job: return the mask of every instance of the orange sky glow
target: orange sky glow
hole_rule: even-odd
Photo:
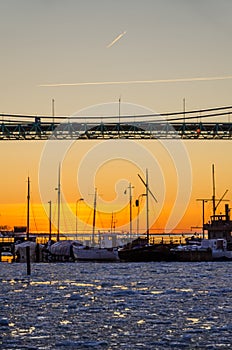
[[[98,190],[96,225],[97,230],[109,230],[113,227],[117,230],[128,232],[129,228],[129,182],[133,186],[132,193],[132,202],[133,232],[137,233],[138,225],[138,209],[135,205],[135,201],[141,194],[145,193],[145,189],[139,178],[138,173],[145,179],[145,169],[141,170],[139,165],[140,161],[138,153],[138,165],[126,159],[114,159],[98,165],[93,184],[89,173],[85,179],[85,198],[76,205],[76,201],[83,196],[78,178],[78,172],[81,162],[85,162],[86,156],[101,142],[89,141],[75,141],[67,153],[62,163],[61,178],[62,203],[61,208],[61,232],[75,232],[76,227],[76,209],[78,213],[78,232],[90,232],[92,227],[94,188]],[[20,141],[11,143],[1,142],[1,147],[8,151],[2,153],[3,170],[0,175],[1,202],[0,207],[0,225],[19,226],[26,226],[27,176],[30,175],[31,192],[30,229],[34,232],[48,232],[49,225],[48,210],[48,200],[43,202],[38,176],[40,162],[43,155],[44,142]],[[226,197],[230,200],[232,190],[230,182],[232,171],[227,167],[228,155],[232,143],[225,141],[185,141],[185,145],[190,162],[192,175],[189,201],[176,226],[170,229],[175,232],[199,231],[202,224],[202,203],[196,199],[212,197],[212,164],[215,164],[217,198],[220,198],[228,188],[228,193]],[[149,174],[149,186],[158,200],[157,204],[150,198],[150,220],[152,232],[168,232],[167,222],[171,215],[173,208],[177,206],[176,211],[183,210],[180,203],[175,203],[177,193],[185,183],[179,183],[176,166],[164,146],[158,141],[138,141],[137,143],[153,156],[161,173],[156,175],[152,170]],[[51,191],[52,211],[53,231],[56,232],[57,218],[57,176],[58,169],[55,169],[55,175],[52,179]],[[140,205],[139,232],[145,232],[146,228],[145,206],[146,200],[143,196]],[[212,204],[208,202],[205,208],[205,216],[208,221],[212,212]],[[223,203],[218,207],[220,212],[224,211]]]
[[[84,116],[99,116],[119,115],[119,100],[121,117],[126,114],[134,117],[139,114],[162,114],[171,112],[200,110],[231,105],[232,75],[231,67],[232,53],[231,39],[232,23],[231,18],[232,2],[211,0],[197,1],[110,1],[81,1],[77,0],[61,1],[6,1],[0,0],[0,38],[1,42],[0,87],[0,103],[1,123],[7,120],[5,114],[44,116]],[[176,232],[201,230],[202,220],[202,203],[196,199],[212,198],[212,164],[215,164],[216,194],[218,199],[228,190],[226,198],[230,200],[232,195],[231,141],[223,140],[206,141],[196,140],[177,141],[143,140],[132,142],[121,140],[117,142],[88,140],[51,142],[22,140],[24,141],[0,141],[1,168],[0,175],[0,226],[26,226],[27,177],[30,177],[31,191],[30,230],[36,232],[48,231],[48,200],[52,202],[53,231],[57,229],[57,197],[58,167],[61,163],[61,232],[75,232],[77,223],[79,232],[91,231],[95,187],[98,192],[96,230],[111,230],[113,214],[116,230],[129,232],[129,183],[132,187],[133,216],[132,229],[136,233],[138,225],[138,208],[134,206],[135,201],[145,190],[137,174],[145,178],[147,168],[149,176],[149,187],[159,202],[149,199],[149,217],[152,232]],[[145,197],[142,197],[139,219],[139,232],[146,232]],[[212,210],[212,204],[209,200],[205,205],[205,219],[209,220]],[[196,122],[210,121],[198,113]],[[224,212],[224,201],[216,211]],[[223,120],[231,123],[230,112]],[[77,199],[84,197],[76,209]],[[221,121],[219,116],[212,121]]]

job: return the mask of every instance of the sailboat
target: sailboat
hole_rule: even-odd
[[[32,238],[30,234],[30,198],[31,200],[30,193],[30,179],[28,175],[27,182],[27,221],[26,232],[26,236],[24,241],[21,241],[22,237],[19,236],[17,241],[14,247],[14,253],[16,258],[15,261],[18,262],[26,262],[30,261],[34,262],[38,262],[42,261],[42,250],[43,246],[40,244],[36,243],[36,242],[35,238]],[[29,247],[29,255],[27,255],[27,250]]]
[[[73,246],[73,253],[75,260],[80,261],[115,261],[119,260],[118,255],[118,250],[116,247],[108,248],[104,248],[100,246],[96,246],[95,243],[95,231],[96,213],[97,193],[97,189],[95,189],[94,200],[94,209],[93,218],[92,239],[92,246],[85,245],[79,246]]]

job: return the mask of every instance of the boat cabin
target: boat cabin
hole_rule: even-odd
[[[211,219],[209,223],[205,224],[204,225],[204,230],[208,231],[208,239],[217,239],[221,238],[222,239],[226,239],[228,245],[232,245],[232,220],[230,220],[230,210],[227,203],[226,203],[225,208],[225,214],[215,215],[211,216]]]

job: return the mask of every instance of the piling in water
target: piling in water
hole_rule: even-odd
[[[30,254],[30,248],[28,245],[26,248],[26,255],[27,269],[27,275],[30,275],[31,273],[31,269]]]

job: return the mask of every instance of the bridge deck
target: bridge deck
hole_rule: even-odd
[[[5,122],[0,122],[0,140],[38,140],[57,139],[61,140],[74,139],[116,139],[118,138],[127,139],[205,139],[209,140],[216,139],[232,139],[232,123],[215,123],[211,122],[205,123],[171,123],[167,122],[157,123],[117,123],[98,124],[94,123],[59,123],[35,122],[31,123]]]
[[[156,114],[139,116],[103,117],[82,117],[76,116],[68,117],[34,116],[12,115],[0,114],[1,119],[0,124],[0,140],[46,140],[51,139],[64,140],[71,139],[75,140],[82,139],[139,139],[184,139],[213,140],[215,139],[232,140],[232,124],[230,121],[230,114],[232,111],[232,106],[195,111],[168,113],[160,115]],[[213,119],[216,117],[229,121],[205,121],[207,117]]]

